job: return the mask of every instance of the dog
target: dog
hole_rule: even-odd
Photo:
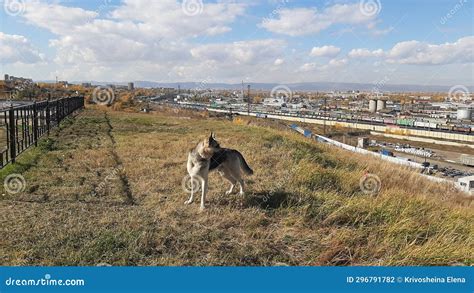
[[[231,194],[237,182],[240,188],[240,194],[244,196],[244,182],[242,178],[242,171],[248,175],[252,175],[254,172],[249,166],[241,153],[235,149],[221,148],[212,131],[209,137],[201,141],[193,148],[188,152],[187,169],[188,173],[191,178],[192,185],[190,198],[184,204],[192,204],[194,197],[194,182],[198,180],[201,184],[201,203],[200,208],[202,211],[205,207],[205,199],[208,189],[208,175],[210,171],[217,170],[220,175],[231,183],[231,187],[225,194]]]

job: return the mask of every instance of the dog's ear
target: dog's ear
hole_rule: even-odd
[[[215,139],[216,137],[215,133],[213,132],[211,132],[212,138]]]

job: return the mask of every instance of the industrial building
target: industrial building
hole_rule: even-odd
[[[33,80],[29,78],[17,77],[6,74],[5,73],[4,78],[5,83],[12,84],[10,83],[16,84],[20,83],[31,84],[33,83]]]
[[[375,113],[377,110],[377,100],[373,99],[370,99],[369,102],[369,110],[371,113]]]
[[[472,120],[472,116],[473,110],[471,107],[459,107],[457,110],[457,119],[460,120],[466,120],[470,121]]]
[[[370,99],[369,102],[369,112],[374,113],[379,112],[385,109],[386,109],[387,102],[386,100],[378,99]]]
[[[472,195],[474,195],[474,175],[472,176],[470,176],[459,178],[457,182],[458,186],[458,188],[465,192],[469,193]]]
[[[377,112],[378,112],[385,109],[386,107],[386,101],[384,100],[377,100]]]

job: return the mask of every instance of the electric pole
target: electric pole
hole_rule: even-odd
[[[324,118],[323,116],[324,122],[324,128],[323,130],[325,136],[326,134],[326,123],[327,107],[327,97],[324,97]]]
[[[248,107],[247,106],[248,110],[247,108],[248,112],[248,116],[250,116],[250,102],[251,104],[250,99],[250,83],[247,87],[247,103],[248,101],[247,105]]]

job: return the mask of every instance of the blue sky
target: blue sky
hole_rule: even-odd
[[[328,81],[360,82],[379,84],[474,85],[474,21],[472,0],[392,1],[385,0],[309,1],[271,0],[266,1],[134,0],[43,1],[37,0],[3,0],[0,12],[0,52],[1,72],[41,80],[55,78],[78,81],[82,80],[115,81],[145,80],[169,82],[174,81],[237,82],[241,81],[290,83],[295,82]]]

